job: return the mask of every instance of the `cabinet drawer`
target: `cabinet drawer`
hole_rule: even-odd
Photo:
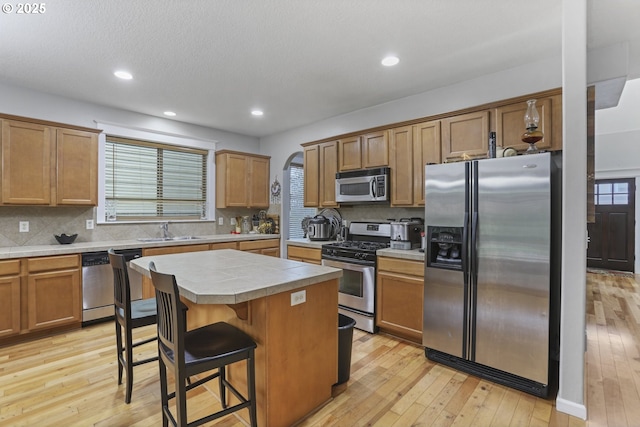
[[[210,250],[227,249],[237,249],[237,242],[222,242],[220,243],[211,243],[210,246]]]
[[[197,245],[171,246],[166,247],[148,248],[143,249],[143,256],[151,256],[169,254],[181,253],[185,253],[199,251],[204,251],[209,250],[210,244],[199,244]]]
[[[29,273],[44,271],[48,271],[65,269],[76,268],[80,267],[80,256],[77,254],[73,255],[35,258],[29,258],[27,261],[27,268]]]
[[[378,271],[386,271],[420,277],[424,277],[424,263],[416,261],[406,260],[392,258],[378,257]]]
[[[268,240],[243,241],[239,242],[239,249],[245,251],[268,248],[279,247],[279,239],[266,239]]]
[[[317,261],[318,265],[321,261],[321,249],[316,249],[304,247],[294,246],[288,246],[288,257],[291,258],[302,259],[312,261]]]
[[[19,275],[20,271],[20,260],[8,260],[6,261],[0,261],[0,276],[10,276]]]

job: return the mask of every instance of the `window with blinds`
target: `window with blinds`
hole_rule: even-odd
[[[302,229],[302,222],[305,217],[313,217],[316,213],[316,208],[305,208],[303,204],[304,198],[304,170],[302,165],[292,163],[289,168],[289,172],[290,196],[289,201],[290,205],[289,214],[289,238],[302,238],[306,236],[306,231]]]
[[[121,221],[163,219],[206,219],[207,151],[107,136],[105,148],[105,215],[107,221]]]

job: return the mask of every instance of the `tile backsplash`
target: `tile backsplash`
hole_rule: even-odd
[[[156,237],[162,235],[158,223],[112,224],[96,224],[96,209],[91,207],[42,207],[22,206],[18,207],[2,206],[0,210],[0,247],[58,244],[54,238],[54,234],[79,234],[75,242],[89,242],[125,240],[148,237]],[[203,235],[228,234],[234,227],[230,225],[230,217],[256,214],[258,210],[242,209],[215,210],[217,217],[223,217],[224,225],[219,227],[215,221],[199,222],[170,222],[169,232],[174,236],[187,235]],[[19,225],[21,221],[29,221],[29,232],[19,232]],[[94,229],[86,230],[86,220],[94,220]]]
[[[53,234],[78,234],[77,242],[117,241],[148,237],[159,237],[161,233],[158,223],[112,224],[96,224],[96,208],[78,207],[69,207],[1,206],[0,211],[0,247],[24,246],[57,244]],[[232,217],[258,214],[258,209],[217,209],[216,218],[222,217],[224,225],[219,226],[217,221],[197,222],[170,222],[169,232],[173,235],[204,235],[227,234],[236,227],[229,225]],[[387,205],[355,205],[338,208],[342,218],[350,221],[359,220],[370,220],[377,221],[410,217],[424,218],[424,208],[392,208]],[[29,221],[29,232],[19,232],[20,221]],[[267,213],[279,213],[281,205],[275,204],[270,207]],[[94,220],[94,229],[86,230],[86,220]]]

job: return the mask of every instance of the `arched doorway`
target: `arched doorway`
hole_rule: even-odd
[[[304,197],[304,183],[303,152],[296,152],[291,155],[286,162],[283,171],[282,211],[281,232],[283,242],[292,238],[302,238],[304,235],[301,225],[303,217],[315,215],[315,208],[305,208],[303,203]],[[283,257],[287,258],[286,249],[286,244],[284,244],[281,252]]]

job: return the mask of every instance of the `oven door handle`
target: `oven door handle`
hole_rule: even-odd
[[[365,266],[357,264],[337,261],[325,259],[322,259],[322,265],[337,268],[341,268],[347,270],[362,272],[366,271],[368,269],[374,269],[374,266]]]

